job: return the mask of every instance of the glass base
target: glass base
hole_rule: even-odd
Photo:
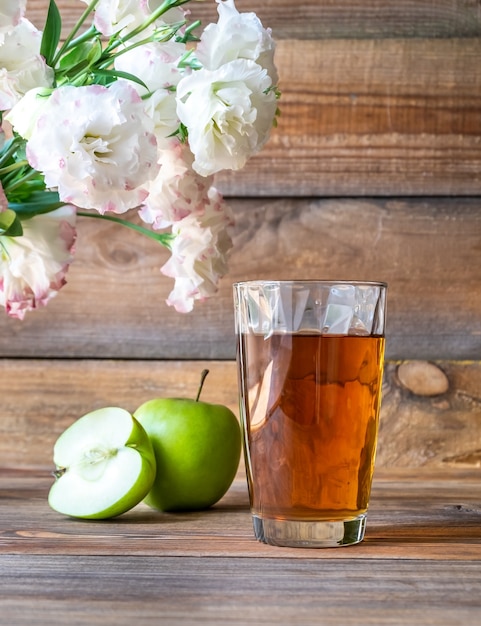
[[[364,539],[367,515],[363,514],[354,519],[335,521],[324,521],[314,520],[310,521],[267,519],[253,515],[253,523],[255,536],[258,541],[275,546],[286,547],[293,547],[316,548],[345,546],[359,543]]]

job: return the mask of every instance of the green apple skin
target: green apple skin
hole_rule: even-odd
[[[151,441],[144,429],[134,417],[126,411],[117,407],[105,407],[91,412],[80,418],[61,434],[54,446],[54,463],[56,464],[58,477],[49,491],[48,502],[52,509],[67,516],[86,519],[107,519],[121,515],[139,504],[150,490],[154,481],[156,470],[155,457]],[[100,468],[101,475],[97,478],[95,464],[89,467],[88,455],[92,449],[96,453],[95,436],[101,430],[100,421],[107,412],[118,418],[116,423],[111,425],[111,457],[102,461],[107,469]],[[122,441],[122,437],[117,426],[120,419],[126,422],[121,431],[126,433],[127,439]],[[86,432],[90,441],[86,448],[81,449]],[[76,466],[85,466],[78,470],[69,465],[73,460]]]
[[[203,510],[215,504],[228,490],[236,474],[239,465],[242,443],[239,423],[232,411],[223,405],[211,404],[192,399],[172,398],[152,399],[142,405],[133,413],[150,437],[153,447],[156,461],[157,471],[153,485],[144,502],[151,507],[165,512]]]

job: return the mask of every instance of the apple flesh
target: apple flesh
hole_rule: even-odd
[[[55,473],[56,479],[50,490],[48,498],[49,505],[56,511],[73,517],[95,519],[103,519],[120,515],[141,502],[151,488],[155,477],[156,468],[154,452],[148,436],[142,427],[128,411],[117,407],[106,407],[89,413],[80,418],[64,431],[57,440],[54,446],[54,462],[57,468]]]
[[[207,403],[192,399],[172,398],[150,400],[139,407],[134,414],[148,434],[152,443],[156,460],[157,472],[153,485],[144,502],[153,508],[163,511],[173,511],[202,510],[215,504],[228,490],[237,472],[241,450],[241,436],[239,423],[235,415],[226,406]]]

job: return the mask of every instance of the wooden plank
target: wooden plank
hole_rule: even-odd
[[[0,361],[0,395],[2,402],[0,421],[0,467],[42,466],[49,471],[53,469],[52,460],[53,444],[60,433],[77,418],[93,409],[111,405],[123,407],[132,412],[145,401],[157,397],[196,397],[202,369],[207,367],[210,371],[202,393],[202,399],[208,402],[225,404],[238,415],[237,379],[234,363],[214,362],[160,362],[61,360],[19,360],[5,359]]]
[[[0,357],[51,357],[189,359],[234,359],[235,343],[231,284],[239,279],[276,278],[385,279],[389,285],[388,303],[387,354],[390,359],[479,359],[481,354],[481,275],[478,262],[481,234],[481,199],[390,199],[374,200],[266,199],[230,201],[237,220],[229,274],[222,280],[218,295],[206,302],[197,304],[192,314],[180,315],[164,304],[173,282],[159,273],[160,266],[168,260],[167,251],[127,230],[100,220],[80,219],[76,258],[68,274],[68,284],[46,308],[29,314],[23,322],[0,316]]]
[[[121,406],[132,412],[143,402],[156,397],[195,397],[202,368],[207,367],[210,371],[202,395],[205,401],[227,405],[238,416],[237,370],[234,362],[219,362],[138,361],[1,359],[0,364],[0,395],[2,402],[0,417],[0,468],[43,468],[46,473],[53,470],[52,452],[54,442],[61,432],[77,418],[94,409],[111,405]],[[479,468],[481,464],[481,362],[417,362],[418,370],[414,380],[438,380],[440,375],[446,378],[447,390],[438,389],[435,395],[426,395],[424,390],[413,387],[413,380],[399,374],[408,362],[399,363],[388,361],[385,371],[377,461],[377,467]]]
[[[50,556],[1,557],[0,562],[3,571],[0,609],[5,623],[14,626],[28,626],[33,620],[40,626],[65,626],[66,619],[76,626],[121,626],[133,623],[142,626],[159,623],[193,626],[198,624],[243,626],[247,623],[257,626],[316,626],[321,615],[324,626],[356,626],[361,616],[363,626],[397,624],[478,626],[480,612],[479,593],[480,563],[426,561],[421,569],[418,562],[396,561],[354,563],[325,560],[318,562],[284,559],[175,558],[161,559],[154,557],[66,557]]]
[[[111,556],[209,558],[231,557],[279,559],[325,561],[347,562],[370,563],[393,559],[403,562],[414,559],[422,569],[425,560],[444,563],[448,560],[454,565],[459,562],[481,567],[481,530],[479,524],[480,509],[477,494],[481,485],[478,470],[451,470],[439,472],[413,469],[402,472],[389,470],[377,472],[374,479],[365,541],[361,544],[343,549],[296,549],[267,546],[254,539],[245,478],[239,477],[222,500],[209,510],[186,513],[161,513],[141,504],[122,516],[108,521],[77,520],[63,516],[50,509],[47,503],[47,495],[52,479],[37,473],[0,472],[0,511],[3,519],[0,534],[0,555],[77,555],[103,557]]]
[[[402,376],[402,368],[407,367],[405,363],[388,363],[385,371],[377,463],[380,467],[391,466],[401,467],[428,466],[481,467],[481,362],[439,362],[435,363],[419,362],[415,377],[409,379]],[[447,388],[433,389],[433,395],[415,388],[414,382],[419,383],[424,377],[439,380],[439,376],[445,377]]]
[[[481,38],[478,33],[464,38],[464,26],[454,27],[455,33],[437,32],[438,38],[423,38],[416,29],[413,38],[398,34],[388,39],[361,31],[360,38],[349,38],[347,33],[336,33],[336,38],[324,38],[321,32],[314,39],[303,35],[306,22],[317,32],[311,13],[323,21],[325,12],[334,11],[331,24],[338,23],[336,17],[339,10],[348,17],[364,15],[367,24],[381,9],[377,24],[403,24],[396,16],[403,15],[413,26],[430,22],[421,18],[434,11],[436,23],[463,24],[480,28],[481,16],[470,3],[442,2],[434,8],[431,2],[395,4],[376,1],[366,8],[362,2],[342,4],[342,11],[331,2],[317,5],[314,1],[303,3],[303,11],[295,4],[287,11],[286,0],[271,0],[269,13],[282,14],[289,23],[297,23],[291,13],[304,16],[298,32],[278,41],[277,58],[283,95],[281,103],[282,115],[267,147],[240,172],[219,174],[218,185],[226,194],[256,196],[287,195],[291,196],[453,195],[479,195],[481,191],[481,120],[479,114],[481,106]],[[44,1],[32,7],[45,6]]]
[[[279,43],[277,56],[282,94],[280,123],[263,152],[251,160],[241,172],[219,174],[219,187],[226,193],[240,195],[319,195],[323,196],[424,195],[479,195],[481,188],[481,121],[478,113],[481,106],[481,69],[479,64],[481,38],[466,40],[363,40],[283,41]]]
[[[332,0],[303,0],[301,6],[288,0],[264,0],[261,4],[256,0],[236,0],[237,9],[243,12],[254,11],[266,26],[272,27],[276,39],[292,38],[307,39],[323,38],[402,37],[475,37],[481,35],[481,17],[475,0],[438,0],[434,3],[430,0],[400,0],[394,4],[388,0],[346,0],[339,2]],[[85,7],[80,2],[74,3],[70,0],[56,0],[63,18],[63,33],[65,37]],[[201,2],[191,2],[188,6],[193,18],[201,20],[203,25],[217,20],[216,3],[212,0]],[[28,16],[41,30],[46,16],[47,0],[28,0]]]

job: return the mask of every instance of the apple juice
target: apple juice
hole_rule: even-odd
[[[247,364],[240,373],[240,386],[242,398],[247,478],[253,515],[262,518],[298,520],[344,520],[357,517],[367,510],[371,486],[377,437],[383,369],[384,338],[380,336],[344,336],[313,334],[279,334],[266,338],[253,334],[240,334],[237,347]]]

